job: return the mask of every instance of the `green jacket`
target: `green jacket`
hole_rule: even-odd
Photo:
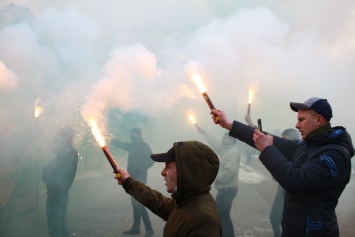
[[[174,143],[174,148],[177,170],[177,192],[172,194],[172,198],[166,197],[131,177],[127,178],[123,183],[123,187],[126,191],[129,194],[167,222],[166,223],[163,236],[168,237],[216,237],[221,236],[221,226],[220,219],[214,199],[210,193],[211,185],[215,179],[219,166],[219,161],[217,156],[207,145],[202,145],[211,151],[207,155],[196,146],[197,141],[188,141],[184,142],[178,142]]]

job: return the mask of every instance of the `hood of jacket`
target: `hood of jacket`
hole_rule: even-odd
[[[200,194],[209,193],[211,186],[217,175],[219,167],[219,159],[215,152],[209,146],[197,141],[187,141],[183,142],[175,142],[173,146],[175,157],[177,173],[177,191],[171,196],[176,200],[178,204],[188,200],[189,199]]]
[[[320,136],[316,136],[306,141],[307,145],[310,146],[322,146],[330,144],[334,144],[342,146],[349,152],[350,157],[354,157],[354,148],[350,134],[347,131],[344,127],[338,126],[332,128],[330,133],[325,134]]]

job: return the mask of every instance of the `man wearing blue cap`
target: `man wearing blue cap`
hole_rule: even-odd
[[[293,237],[313,236],[322,237],[339,237],[339,230],[335,210],[340,196],[350,179],[351,167],[351,158],[354,154],[354,149],[351,138],[345,128],[340,126],[331,127],[330,120],[332,116],[332,108],[326,99],[318,98],[311,98],[302,103],[291,102],[290,106],[293,111],[298,112],[296,127],[302,136],[303,141],[294,141],[267,134],[236,121],[230,122],[222,110],[211,110],[213,120],[218,116],[220,126],[229,130],[230,135],[256,148],[261,152],[259,158],[272,175],[286,191],[282,224],[282,236]]]

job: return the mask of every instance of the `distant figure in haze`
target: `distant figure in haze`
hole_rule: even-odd
[[[218,210],[221,218],[222,226],[222,237],[234,237],[234,227],[230,215],[231,208],[238,191],[239,172],[240,162],[240,153],[236,145],[237,139],[230,137],[228,133],[224,134],[221,140],[217,139],[211,135],[205,132],[205,130],[200,127],[195,125],[199,133],[203,134],[211,147],[219,156],[220,166],[219,164],[219,169],[214,185],[218,192],[215,200],[217,205]]]
[[[171,194],[171,198],[163,196],[160,192],[154,190],[130,176],[128,172],[122,169],[117,169],[122,177],[116,178],[125,191],[130,195],[147,207],[154,213],[166,221],[163,237],[221,237],[221,226],[220,219],[216,204],[210,192],[211,186],[215,179],[219,168],[219,161],[217,156],[211,148],[202,143],[195,141],[185,141],[183,142],[175,142],[172,148],[165,153],[155,154],[151,155],[152,159],[157,162],[165,162],[165,166],[161,173],[164,178],[167,192]]]
[[[69,196],[68,192],[71,187],[76,174],[78,159],[78,152],[73,146],[72,142],[74,137],[74,131],[68,127],[60,128],[55,136],[53,149],[57,156],[47,164],[43,169],[41,178],[44,183],[46,183],[47,189],[47,199],[46,203],[48,232],[50,237],[70,237],[70,232],[67,223],[67,209]]]
[[[134,126],[131,130],[130,136],[131,142],[123,142],[116,139],[113,139],[111,143],[115,146],[124,150],[128,151],[127,168],[128,172],[133,176],[139,181],[145,184],[147,183],[147,178],[148,170],[154,163],[150,157],[152,151],[148,143],[145,142],[142,136],[142,132],[140,128]],[[146,232],[145,237],[149,237],[154,235],[154,233],[150,219],[147,211],[145,207],[140,203],[132,197],[131,199],[133,210],[133,215],[134,221],[132,227],[128,230],[123,232],[123,234],[128,235],[135,235],[140,234],[140,230],[141,218],[145,226]]]
[[[291,109],[297,113],[297,120],[296,127],[299,131],[303,140],[293,141],[268,134],[236,121],[229,121],[223,110],[211,110],[213,122],[230,131],[230,135],[258,149],[261,153],[259,159],[277,181],[286,191],[282,223],[282,236],[293,237],[315,236],[320,237],[339,237],[339,229],[335,209],[342,193],[350,180],[351,170],[351,159],[354,155],[354,148],[351,137],[344,127],[340,126],[332,127],[330,123],[332,116],[332,108],[326,99],[313,97],[302,103],[290,102]]]

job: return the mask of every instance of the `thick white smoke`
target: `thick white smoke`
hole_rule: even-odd
[[[154,117],[164,111],[171,109],[177,101],[184,97],[193,98],[195,94],[184,84],[174,84],[162,76],[163,72],[157,68],[157,59],[155,55],[147,50],[144,46],[139,44],[128,46],[115,49],[111,54],[110,58],[105,64],[103,68],[103,76],[93,86],[87,97],[87,100],[83,107],[83,117],[86,119],[94,119],[104,123],[108,110],[117,108],[125,113],[133,112]]]
[[[41,97],[52,108],[63,106],[49,104],[64,103],[73,106],[85,105],[85,114],[88,107],[95,108],[100,116],[105,116],[107,110],[118,108],[123,112],[134,112],[150,116],[158,115],[164,119],[171,119],[173,106],[190,107],[194,110],[204,105],[195,86],[186,76],[184,66],[190,61],[200,61],[206,68],[205,84],[216,107],[228,111],[231,116],[242,119],[246,109],[248,88],[253,85],[256,91],[252,109],[252,118],[263,117],[267,126],[273,129],[277,126],[287,127],[293,126],[295,115],[288,108],[288,101],[302,101],[312,96],[326,97],[334,106],[334,121],[351,123],[339,117],[346,111],[341,111],[341,103],[333,91],[341,91],[345,102],[350,100],[352,94],[350,88],[354,47],[351,38],[351,15],[343,13],[342,18],[348,20],[339,27],[328,23],[327,27],[310,15],[306,15],[308,22],[296,15],[299,11],[295,2],[275,4],[267,3],[263,6],[249,4],[226,2],[229,7],[217,7],[212,3],[191,2],[182,4],[159,3],[164,13],[151,15],[144,19],[139,18],[141,9],[132,4],[122,5],[115,3],[108,8],[107,14],[112,14],[112,20],[93,10],[99,6],[93,3],[87,5],[38,2],[26,5],[3,5],[3,22],[0,34],[1,61],[17,78],[18,90],[26,92],[27,99]],[[71,101],[58,100],[58,96],[71,89]],[[277,114],[287,119],[280,122],[268,117]],[[317,2],[306,5],[310,10],[319,6]],[[324,6],[319,13],[324,17],[328,12]],[[142,8],[153,9],[153,5],[145,4]],[[127,22],[129,9],[133,17]],[[151,31],[148,25],[160,30]],[[175,22],[170,28],[168,22]],[[104,8],[110,5],[100,4]],[[345,7],[338,10],[345,12]],[[348,2],[347,8],[353,6]],[[331,34],[332,29],[337,35]]]
[[[251,115],[254,121],[261,117],[265,131],[278,131],[295,126],[297,114],[289,108],[289,101],[301,102],[313,96],[327,98],[333,107],[332,126],[345,126],[351,135],[355,136],[354,113],[351,108],[354,99],[355,75],[355,4],[354,0],[332,1],[231,0],[133,1],[116,0],[88,1],[50,0],[1,0],[0,5],[0,102],[0,144],[12,144],[14,151],[18,149],[17,138],[27,136],[22,142],[27,148],[19,155],[24,163],[28,152],[35,146],[27,142],[43,136],[42,145],[50,142],[58,127],[65,125],[73,127],[76,133],[75,146],[82,152],[93,143],[86,120],[94,118],[102,130],[123,138],[132,126],[141,126],[144,137],[151,145],[154,152],[167,151],[176,140],[198,140],[205,142],[186,115],[193,114],[197,124],[218,137],[226,131],[212,123],[209,109],[195,84],[190,77],[190,70],[198,70],[210,98],[217,109],[225,110],[229,118],[243,121],[247,108],[249,87],[254,87],[255,94],[251,108]],[[0,167],[9,173],[20,172],[6,168],[13,160],[0,160]],[[40,99],[42,112],[38,118],[34,118],[34,103]],[[86,153],[91,157],[102,155],[100,149],[96,154],[93,149]],[[0,172],[0,180],[6,180],[5,172]],[[263,180],[262,175],[250,181]],[[11,150],[6,157],[16,153]]]
[[[17,87],[17,81],[15,76],[0,60],[0,90],[9,90],[7,91],[15,90]]]

